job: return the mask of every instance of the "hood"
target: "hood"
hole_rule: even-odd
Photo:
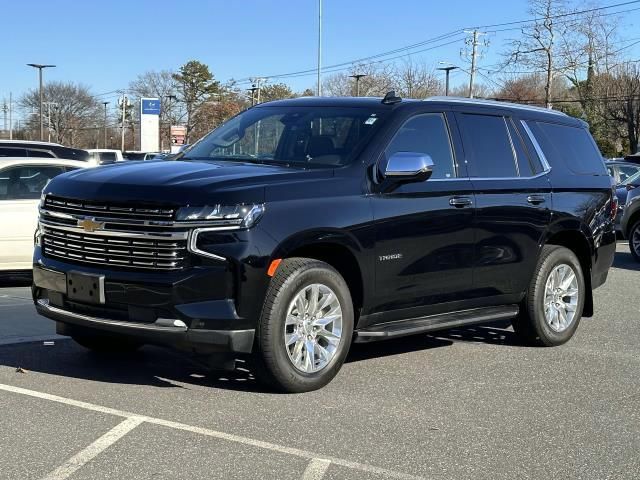
[[[333,174],[332,170],[306,170],[281,166],[232,162],[154,161],[124,163],[79,170],[56,177],[45,188],[44,193],[75,199],[100,201],[148,203],[182,206],[187,205],[202,205],[216,203],[263,203],[265,198],[265,188],[271,183],[315,181],[322,178],[330,178]]]

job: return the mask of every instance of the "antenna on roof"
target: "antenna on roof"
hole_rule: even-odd
[[[392,90],[387,93],[382,100],[381,104],[393,104],[398,103],[402,101],[402,97],[396,96],[395,91]]]

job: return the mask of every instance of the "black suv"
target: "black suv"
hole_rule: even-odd
[[[210,356],[228,368],[245,355],[259,378],[278,389],[296,393],[318,388],[329,382],[342,366],[352,341],[365,342],[490,321],[511,319],[516,332],[532,344],[549,346],[562,344],[572,337],[582,316],[593,316],[592,290],[605,282],[615,252],[614,218],[617,208],[611,179],[585,123],[558,112],[495,102],[445,98],[405,101],[389,93],[385,98],[303,98],[265,103],[242,112],[169,162],[134,162],[66,174],[54,179],[44,190],[35,247],[33,296],[38,312],[56,321],[58,330],[89,349],[124,351],[147,343],[167,345]]]

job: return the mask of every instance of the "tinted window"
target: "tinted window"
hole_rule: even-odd
[[[442,114],[433,114],[419,115],[408,120],[397,132],[384,153],[387,159],[396,152],[410,152],[423,153],[431,156],[434,163],[432,178],[452,178],[456,176],[452,151],[448,129]]]
[[[55,156],[52,152],[44,150],[37,150],[29,149],[28,151],[28,155],[29,157],[48,158],[55,158]]]
[[[66,147],[56,146],[52,146],[51,149],[54,153],[57,158],[85,161],[89,160],[89,154],[86,150],[76,149]]]
[[[468,114],[463,114],[459,116],[465,151],[471,161],[470,175],[475,177],[490,178],[513,177],[517,176],[515,159],[505,120],[502,116],[495,116]]]
[[[0,173],[0,200],[11,200],[34,199],[40,198],[43,189],[51,179],[65,171],[64,167],[50,166],[20,166],[6,169]]]
[[[4,147],[0,147],[0,157],[26,157],[27,153],[25,149],[24,148]]]
[[[608,175],[603,159],[588,131],[584,128],[540,122],[536,122],[540,134],[539,143],[552,168],[555,162],[564,162],[573,173],[591,175]]]
[[[384,110],[365,108],[349,108],[306,106],[295,107],[265,106],[247,110],[230,120],[184,151],[184,155],[179,160],[204,159],[238,161],[254,161],[258,163],[282,163],[306,167],[321,167],[345,165],[351,162],[359,150],[380,126]]]

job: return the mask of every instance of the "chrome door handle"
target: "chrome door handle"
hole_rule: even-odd
[[[544,196],[538,195],[531,195],[527,197],[527,202],[531,204],[536,205],[544,203],[546,200]]]
[[[468,197],[451,197],[449,200],[449,204],[454,207],[458,208],[462,208],[467,207],[472,205],[473,203],[472,199]]]

